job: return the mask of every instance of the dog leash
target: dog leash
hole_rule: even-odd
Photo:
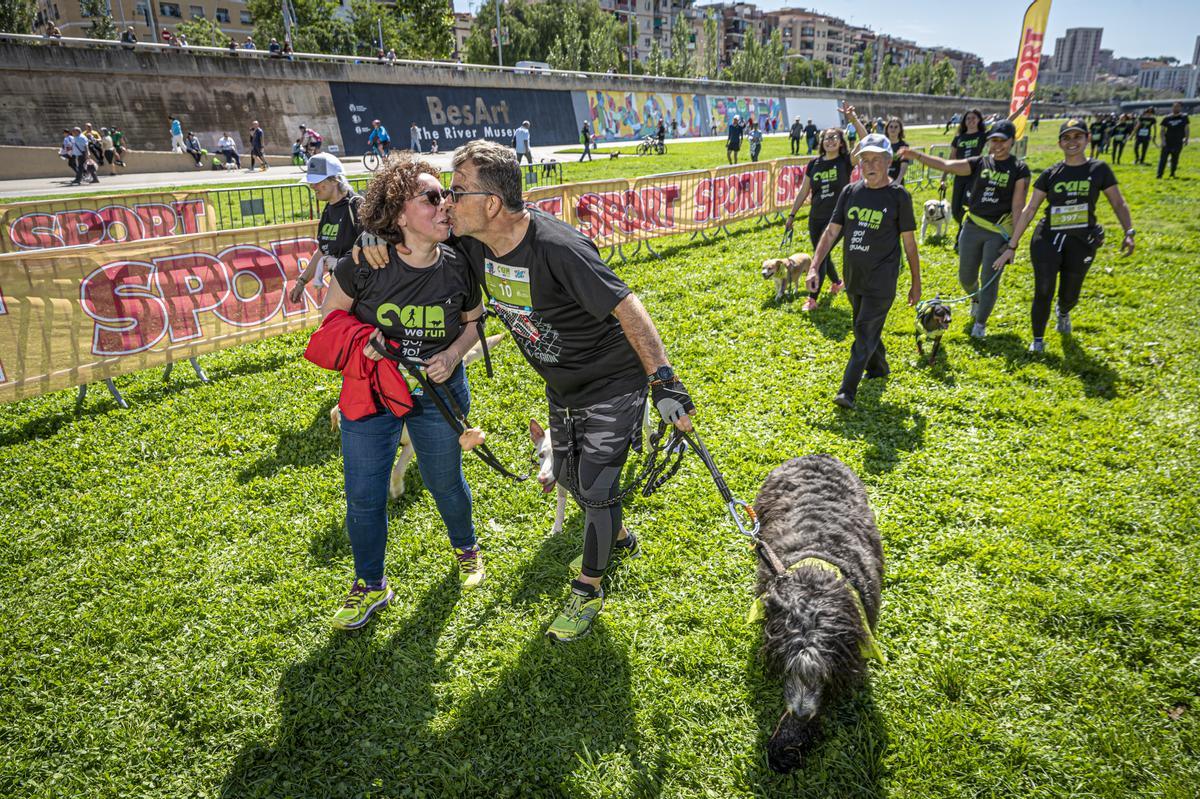
[[[392,351],[390,342],[381,343],[372,337],[369,344],[384,357],[403,366],[417,381],[426,395],[430,397],[451,428],[460,436],[470,427],[465,413],[448,388],[444,399],[419,365]],[[482,442],[471,449],[485,464],[504,477],[518,483],[527,480],[530,474],[518,475],[506,468],[492,452],[486,444]]]

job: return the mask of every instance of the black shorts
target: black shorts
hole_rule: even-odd
[[[115,155],[115,151],[111,150],[105,150],[104,153],[104,159],[106,163],[110,165],[114,163]]]
[[[736,152],[740,151],[740,143],[736,145],[732,144],[727,144],[727,151]]]

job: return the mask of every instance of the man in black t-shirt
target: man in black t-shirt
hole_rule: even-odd
[[[807,154],[811,155],[817,147],[817,142],[819,130],[810,118],[804,128],[807,150]]]
[[[804,133],[804,127],[801,123],[798,117],[794,119],[790,128],[789,135],[791,149],[790,152],[791,155],[799,155],[800,141]]]
[[[585,534],[580,574],[571,584],[571,596],[546,633],[554,642],[569,642],[585,635],[604,604],[601,580],[612,557],[636,557],[638,540],[623,527],[621,502],[615,501],[621,470],[640,431],[648,391],[662,419],[687,432],[696,406],[671,368],[657,329],[639,300],[602,260],[594,244],[570,225],[523,203],[521,174],[512,150],[491,142],[474,140],[455,153],[449,213],[457,240],[484,291],[486,303],[509,330],[526,360],[546,382],[555,478],[583,502]],[[369,248],[366,255],[373,267],[387,262],[386,249]]]
[[[735,115],[728,126],[727,133],[727,160],[729,164],[736,164],[745,127],[741,121],[740,116]]]
[[[887,376],[890,371],[882,338],[883,327],[897,291],[902,246],[910,268],[911,284],[908,296],[909,305],[913,307],[920,298],[920,269],[911,196],[902,186],[891,185],[888,170],[892,157],[890,141],[882,134],[872,134],[863,139],[859,149],[863,179],[846,187],[839,196],[833,215],[814,252],[806,283],[810,291],[816,290],[819,280],[818,268],[840,235],[844,235],[843,279],[853,312],[854,341],[840,388],[834,399],[834,404],[847,409],[854,408],[858,386],[865,374],[868,379]]]
[[[1171,178],[1175,177],[1179,159],[1182,149],[1188,144],[1190,129],[1190,121],[1188,115],[1183,113],[1182,104],[1177,102],[1173,105],[1171,114],[1163,118],[1160,124],[1161,136],[1161,151],[1157,174],[1157,178],[1162,178],[1166,165],[1169,159]]]

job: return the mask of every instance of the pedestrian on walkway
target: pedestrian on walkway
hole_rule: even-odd
[[[735,115],[728,125],[726,146],[727,156],[727,163],[736,165],[741,145],[743,135],[745,130],[745,126],[741,120],[740,115]]]
[[[789,130],[790,150],[791,155],[799,155],[800,142],[804,132],[804,127],[801,123],[800,118],[796,116]]]
[[[185,148],[182,126],[181,121],[174,116],[169,116],[170,123],[171,145],[172,152],[184,152]]]
[[[530,132],[530,122],[526,119],[514,132],[514,149],[516,153],[518,165],[520,164],[523,158],[527,160],[532,170],[533,162],[531,151]]]
[[[414,153],[421,153],[421,132],[418,126],[414,122],[410,127],[410,150]]]
[[[85,171],[85,167],[89,152],[89,145],[80,128],[76,126],[71,129],[71,155],[74,160],[75,178],[71,185],[80,185]]]
[[[594,160],[591,154],[592,139],[592,135],[588,121],[584,121],[581,128],[580,140],[583,147],[583,153],[578,161],[582,162],[586,159],[590,161]]]
[[[804,128],[807,150],[807,155],[812,155],[814,151],[818,148],[818,140],[819,130],[810,118]]]
[[[264,132],[258,121],[253,121],[250,133],[251,139],[251,145],[250,164],[247,171],[253,171],[255,167],[255,163],[256,159],[261,162],[262,171],[266,171],[269,167],[264,154]]]
[[[104,161],[109,167],[111,176],[116,174],[116,155],[114,142],[108,128],[101,128],[101,144]]]

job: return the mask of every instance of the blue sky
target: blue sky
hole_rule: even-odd
[[[843,18],[852,23],[910,39],[926,46],[940,45],[974,52],[987,62],[1016,56],[1018,30],[1028,0],[1004,2],[919,2],[906,5],[892,0],[856,0],[852,3],[815,0],[788,3],[783,0],[757,0],[756,4],[767,11],[787,7],[804,7]],[[1117,56],[1133,57],[1163,55],[1174,56],[1184,63],[1191,61],[1196,36],[1200,34],[1200,0],[1053,0],[1049,20],[1047,53],[1053,50],[1053,39],[1070,27],[1104,27],[1102,47],[1113,49]],[[477,0],[454,0],[456,11],[476,10],[481,3]]]

